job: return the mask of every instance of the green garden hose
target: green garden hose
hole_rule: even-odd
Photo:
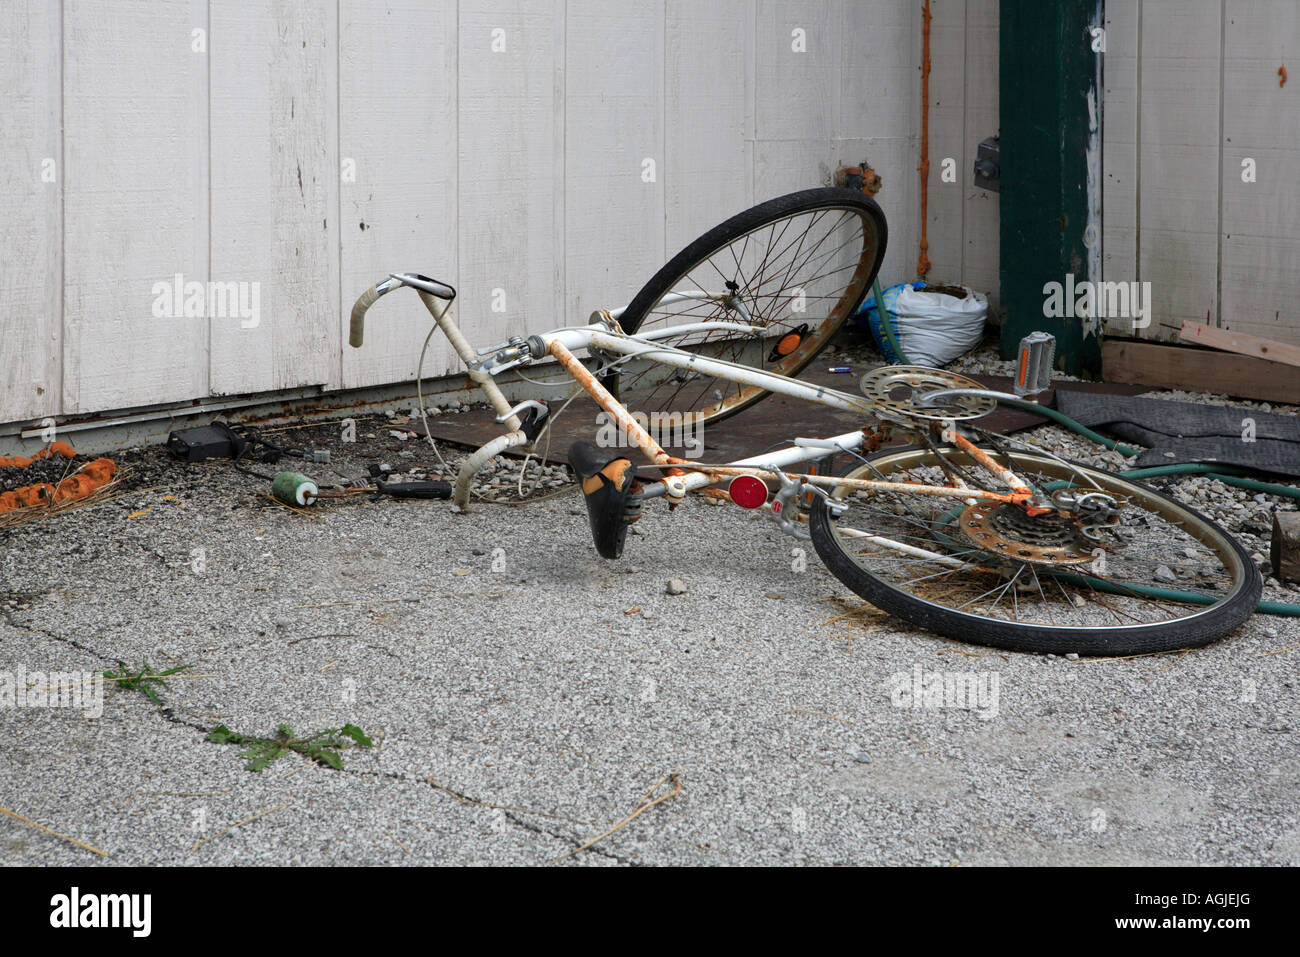
[[[873,282],[873,292],[878,313],[888,341],[900,364],[909,364],[893,329],[892,315],[885,305],[881,288],[878,277]]]
[[[1122,473],[1123,477],[1143,479],[1167,475],[1187,475],[1200,474],[1235,487],[1278,496],[1300,499],[1300,488],[1255,480],[1222,471],[1225,467],[1202,464],[1181,464],[1129,470]],[[1228,466],[1235,474],[1241,470]]]

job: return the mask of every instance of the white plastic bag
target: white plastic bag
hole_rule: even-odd
[[[982,337],[988,309],[987,296],[964,287],[967,297],[961,298],[924,289],[916,290],[905,286],[900,292],[894,305],[898,340],[909,364],[936,367],[942,367],[976,346]]]

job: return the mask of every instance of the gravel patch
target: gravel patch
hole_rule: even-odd
[[[97,720],[70,708],[0,709],[0,805],[109,853],[106,860],[8,818],[0,818],[0,861],[13,864],[546,864],[623,819],[652,784],[677,770],[683,791],[569,862],[590,867],[647,864],[1300,863],[1298,627],[1296,620],[1257,616],[1227,639],[1194,653],[1123,660],[1084,660],[992,652],[941,639],[865,606],[823,569],[808,544],[782,535],[770,518],[690,500],[675,511],[651,502],[619,563],[596,557],[577,490],[545,484],[556,495],[519,507],[486,504],[461,517],[445,502],[355,499],[321,504],[305,516],[266,500],[263,481],[218,463],[185,468],[154,448],[117,457],[133,469],[127,491],[115,500],[0,534],[0,670],[46,671],[189,663],[194,672],[171,681],[162,710],[134,691],[110,693]],[[329,465],[251,463],[259,471],[292,467],[338,485],[361,482],[371,463],[414,477],[445,474],[427,443],[392,436],[407,424],[400,417],[358,421],[358,442],[342,445],[337,426],[270,434],[332,452]],[[245,771],[237,749],[203,741],[214,724],[265,735],[283,721],[306,733],[351,721],[375,738],[374,749],[345,751],[342,772],[289,756],[259,774]],[[896,689],[916,671],[996,679],[996,704],[981,709],[900,707]],[[1188,479],[1168,487],[1245,530],[1278,503]],[[479,490],[495,498],[518,477],[505,463]],[[1033,436],[1068,455],[1075,437],[1047,426]],[[537,474],[562,483],[564,469]]]

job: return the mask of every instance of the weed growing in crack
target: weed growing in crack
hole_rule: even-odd
[[[242,745],[248,748],[239,755],[250,759],[245,770],[259,772],[287,753],[296,752],[314,761],[338,770],[344,767],[339,752],[352,746],[371,747],[372,742],[359,727],[348,723],[340,729],[327,729],[307,738],[296,738],[290,725],[280,724],[275,737],[246,736],[232,731],[223,725],[219,725],[208,734],[206,740],[212,743]]]
[[[124,664],[120,665],[118,673],[111,671],[103,672],[104,678],[115,683],[122,689],[140,691],[155,705],[163,707],[164,703],[158,694],[155,685],[164,688],[168,687],[164,679],[192,667],[191,665],[181,665],[162,671],[155,671],[145,661],[136,673],[129,672]]]

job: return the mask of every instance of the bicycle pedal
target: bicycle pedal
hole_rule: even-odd
[[[1054,336],[1049,333],[1039,331],[1029,334],[1021,340],[1018,351],[1019,359],[1017,372],[1014,384],[1014,393],[1018,396],[1036,395],[1051,388],[1052,370],[1056,340]]]

